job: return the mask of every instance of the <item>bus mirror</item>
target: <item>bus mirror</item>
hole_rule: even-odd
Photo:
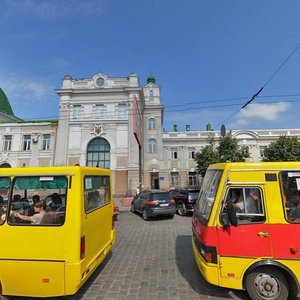
[[[222,212],[221,217],[221,224],[225,230],[226,229],[230,226],[229,217],[228,219],[228,214],[226,212]]]
[[[227,202],[226,206],[221,215],[221,225],[222,225],[224,229],[226,229],[231,225],[235,226],[236,227],[238,225],[237,218],[234,206],[231,202]]]
[[[227,202],[227,211],[228,217],[230,224],[236,227],[238,224],[235,208],[233,203],[229,202],[228,204]]]

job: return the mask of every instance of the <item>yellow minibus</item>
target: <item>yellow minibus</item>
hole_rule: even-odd
[[[193,234],[192,243],[195,259],[199,269],[208,282],[218,286],[235,289],[246,290],[252,300],[286,300],[300,295],[300,226],[300,162],[254,162],[232,163],[231,162],[210,165],[205,175],[199,197],[193,213],[192,224]]]
[[[44,297],[71,295],[76,293],[97,267],[102,262],[114,245],[115,237],[113,210],[113,201],[111,185],[111,172],[105,169],[75,166],[67,166],[65,167],[9,168],[0,169],[0,235],[1,239],[0,256],[0,281],[1,295]]]

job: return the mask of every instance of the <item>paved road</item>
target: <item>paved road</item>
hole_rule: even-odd
[[[205,282],[198,270],[193,257],[191,243],[191,216],[183,217],[175,215],[174,219],[168,219],[162,218],[146,222],[138,215],[127,212],[121,212],[116,223],[117,235],[116,245],[107,259],[96,271],[84,287],[73,297],[67,297],[63,299],[71,299],[132,300],[136,299],[167,300],[190,300],[206,299],[218,300],[233,299],[250,300],[244,291],[233,291],[213,286]]]

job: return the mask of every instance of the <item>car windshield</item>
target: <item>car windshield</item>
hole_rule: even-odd
[[[219,185],[220,180],[222,175],[222,170],[208,170],[205,175],[204,179],[198,200],[197,205],[195,208],[195,212],[200,221],[205,225],[207,224],[209,219],[215,198]]]
[[[190,191],[189,193],[189,197],[191,197],[193,199],[197,199],[198,195],[199,195],[199,191]]]
[[[151,199],[152,200],[171,200],[171,195],[168,193],[154,193],[156,194],[152,194]]]

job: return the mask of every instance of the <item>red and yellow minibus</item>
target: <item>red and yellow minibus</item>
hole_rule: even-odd
[[[206,280],[210,283],[218,286],[235,289],[246,290],[253,300],[282,300],[299,295],[300,262],[300,162],[284,162],[232,163],[231,162],[210,165],[205,175],[199,197],[195,207],[192,219],[192,245],[195,259],[199,269]]]
[[[0,287],[1,295],[8,296],[22,296],[45,297],[71,295],[77,292],[108,254],[114,245],[115,239],[113,201],[111,185],[111,172],[105,169],[75,166],[67,166],[65,167],[9,168],[0,168],[0,235],[1,239],[0,256]]]

